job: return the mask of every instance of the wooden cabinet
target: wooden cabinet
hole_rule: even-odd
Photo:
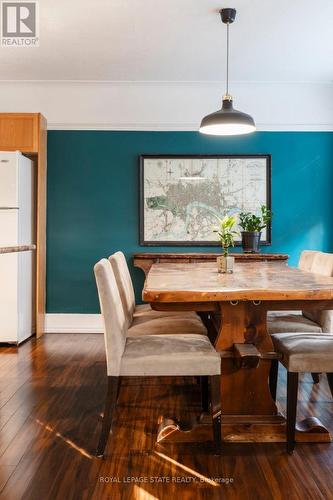
[[[47,141],[47,123],[45,117],[39,113],[0,113],[0,151],[20,151],[30,158],[34,160],[36,172],[36,284],[36,333],[38,338],[44,333],[45,317],[46,285],[46,209],[47,151],[46,147]]]
[[[39,149],[39,126],[41,115],[37,113],[32,114],[28,113],[0,113],[0,138],[1,150],[6,151],[18,150],[24,153],[38,153]]]

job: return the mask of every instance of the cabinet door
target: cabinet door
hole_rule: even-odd
[[[4,207],[9,208],[18,207],[18,170],[17,172],[18,164],[18,154],[9,152],[0,152],[0,208]]]
[[[0,113],[0,150],[7,150],[27,152],[31,153],[38,152],[39,138],[39,114],[19,113]]]

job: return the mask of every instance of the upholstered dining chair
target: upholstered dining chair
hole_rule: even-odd
[[[299,331],[300,332],[307,332],[311,333],[316,332],[321,333],[321,327],[310,319],[303,316],[301,311],[269,311],[267,318],[267,322],[269,333],[278,333]],[[311,272],[313,262],[315,255],[319,252],[311,250],[304,250],[301,254],[298,263],[298,268],[303,271]]]
[[[312,266],[315,256],[318,252],[319,251],[311,250],[306,250],[302,251],[299,259],[298,266],[299,269],[305,271],[311,271]]]
[[[143,304],[137,305],[135,301],[135,296],[134,289],[131,277],[125,256],[120,250],[109,256],[109,258],[116,280],[125,314],[129,323],[132,324],[133,320],[138,320],[138,323],[148,319],[155,319],[164,317],[175,316],[193,318],[199,318],[195,312],[173,311],[161,311],[153,310],[149,304]]]
[[[110,262],[106,259],[101,259],[94,268],[101,310],[104,323],[104,334],[106,353],[108,385],[102,428],[97,452],[98,456],[103,457],[109,434],[112,429],[112,422],[115,409],[120,378],[124,376],[129,377],[198,376],[209,376],[210,386],[210,408],[212,417],[214,441],[217,453],[221,448],[221,417],[220,384],[221,362],[220,356],[214,349],[207,336],[194,334],[190,331],[176,335],[166,334],[154,335],[128,336],[128,326],[117,284]]]
[[[207,335],[207,330],[200,318],[195,312],[178,311],[156,311],[151,308],[149,304],[136,305],[133,284],[124,254],[119,251],[109,257],[117,284],[128,328],[128,336],[133,336],[149,334],[160,334],[162,330],[163,334],[185,333],[189,331],[193,333]],[[149,328],[147,328],[147,322],[149,322]]]
[[[297,409],[298,379],[299,373],[308,372],[317,372],[321,371],[326,373],[330,389],[333,397],[333,336],[304,333],[285,333],[283,334],[273,334],[272,338],[275,350],[282,355],[281,362],[287,370],[287,449],[288,453],[292,454],[295,447],[295,433]],[[277,379],[272,383],[276,385]]]
[[[333,311],[329,310],[317,311],[308,311],[290,311],[272,312],[268,314],[268,329],[270,334],[285,333],[315,333],[320,334],[324,333],[333,334]],[[306,250],[302,252],[299,262],[299,268],[305,271],[327,276],[333,276],[333,254],[316,251]],[[320,379],[320,373],[311,372],[313,383],[319,383]],[[272,363],[272,373],[277,369]]]
[[[109,257],[118,287],[128,328],[128,337],[144,335],[169,334],[182,334],[190,331],[194,334],[207,335],[208,333],[207,329],[200,317],[195,312],[189,311],[159,311],[153,310],[149,304],[136,305],[135,300],[135,295],[132,280],[125,256],[122,251],[117,251]],[[204,411],[208,411],[209,385],[208,377],[197,377],[197,382],[201,384],[202,407]]]
[[[320,326],[323,333],[329,333],[333,334],[333,311],[329,310],[315,311],[310,311],[304,310],[302,313],[304,317],[312,321]],[[329,277],[333,277],[333,254],[331,253],[317,252],[313,260],[311,268],[311,272]]]
[[[333,276],[333,254],[331,253],[320,252],[316,252],[311,267],[311,272],[312,272],[316,274],[320,274],[326,276]]]
[[[288,311],[270,312],[268,315],[268,329],[270,334],[281,333],[289,333],[293,332],[306,333],[333,333],[333,311],[328,311]],[[321,252],[311,251],[307,250],[302,252],[299,263],[299,268],[306,271],[326,276],[333,276],[333,254]]]

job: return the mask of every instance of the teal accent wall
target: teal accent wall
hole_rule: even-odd
[[[325,251],[333,251],[333,132],[258,132],[249,136],[226,138],[204,136],[194,132],[124,132],[102,131],[48,131],[48,201],[47,224],[47,312],[52,313],[97,313],[99,309],[93,274],[93,264],[101,258],[121,249],[130,261],[133,252],[144,251],[219,251],[216,247],[197,248],[181,247],[140,247],[138,243],[139,212],[138,207],[139,186],[138,181],[138,158],[140,154],[257,154],[263,153],[272,155],[272,205],[274,213],[272,236],[273,244],[267,250],[273,252],[284,252],[290,254],[290,264],[295,265],[302,249],[319,249]],[[143,285],[143,274],[140,270],[131,268],[138,299]]]

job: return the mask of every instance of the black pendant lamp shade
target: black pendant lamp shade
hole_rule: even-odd
[[[222,9],[220,12],[223,23],[227,24],[227,78],[226,93],[223,98],[221,109],[204,117],[201,123],[199,131],[204,134],[213,135],[236,135],[247,134],[255,131],[256,129],[255,123],[252,117],[247,114],[234,109],[231,95],[228,94],[229,80],[229,25],[234,21],[236,14],[236,9]]]
[[[234,109],[231,96],[224,96],[221,109],[204,117],[201,123],[200,132],[204,134],[215,135],[234,135],[251,133],[255,131],[256,127],[253,118],[247,114]]]

